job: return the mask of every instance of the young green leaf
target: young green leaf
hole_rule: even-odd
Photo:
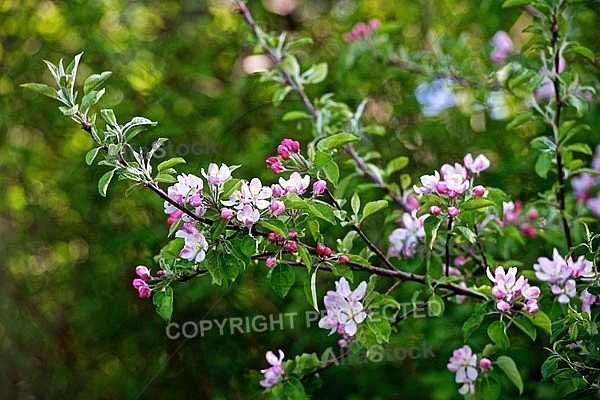
[[[172,315],[173,309],[173,290],[169,287],[167,287],[161,291],[155,292],[153,296],[153,303],[156,307],[156,312],[162,317],[165,322],[169,323]]]
[[[27,88],[54,99],[58,99],[58,94],[56,90],[44,84],[36,83],[26,83],[19,86],[26,88]]]
[[[99,74],[94,74],[89,76],[86,80],[84,84],[84,93],[87,94],[91,91],[103,84],[113,73],[110,71],[106,71]]]
[[[388,203],[386,200],[376,200],[378,201],[373,201],[368,203],[364,206],[363,213],[363,218],[365,218],[370,215],[379,211],[387,207]]]
[[[520,375],[515,363],[510,357],[504,355],[500,355],[497,360],[496,363],[518,389],[521,395],[523,391],[523,383]]]
[[[114,168],[113,170],[106,172],[100,179],[98,185],[98,189],[101,196],[106,197],[107,190],[116,170]]]
[[[488,327],[487,332],[490,339],[503,350],[509,349],[510,345],[510,341],[506,333],[506,324],[502,321],[495,321]]]

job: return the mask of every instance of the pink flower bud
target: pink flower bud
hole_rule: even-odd
[[[376,30],[380,28],[380,22],[378,19],[374,18],[370,20],[369,20],[368,24],[370,29],[373,31],[374,30]]]
[[[297,243],[294,241],[289,241],[287,245],[287,250],[291,252],[295,252],[297,248]]]
[[[133,286],[136,290],[140,288],[138,287],[145,286],[145,281],[139,278],[137,278],[133,280]]]
[[[149,298],[151,295],[151,290],[149,287],[145,286],[140,286],[138,289],[138,293],[140,298]]]
[[[538,312],[539,311],[539,307],[536,300],[535,299],[531,299],[529,300],[528,300],[525,307],[526,311],[532,314],[534,314]]]
[[[156,274],[157,274],[158,277],[162,277],[165,276],[165,271],[163,270],[158,270]]]
[[[269,242],[274,243],[277,241],[276,233],[272,232],[270,232],[267,237],[269,241]]]
[[[528,211],[527,215],[527,219],[531,221],[535,221],[538,217],[538,213],[537,210],[533,209],[529,211]]]
[[[496,308],[500,311],[504,312],[509,311],[511,306],[510,303],[500,299],[501,300],[498,300],[496,304]]]
[[[296,231],[290,231],[288,234],[288,238],[296,238],[298,235]]]
[[[315,251],[318,256],[322,255],[325,249],[325,248],[326,247],[321,244],[317,244]]]
[[[138,265],[135,270],[137,275],[145,281],[147,281],[151,279],[151,276],[149,271],[147,267],[142,265]]]
[[[227,208],[222,208],[220,214],[221,218],[226,219],[231,219],[235,214],[236,213],[232,210]]]
[[[329,247],[325,247],[323,251],[323,255],[326,257],[330,257],[332,255],[332,251]]]
[[[285,170],[284,165],[279,162],[277,162],[269,166],[274,173],[278,174],[284,171]]]
[[[434,205],[429,208],[429,214],[433,216],[435,216],[440,215],[441,211],[442,211],[440,207]]]
[[[277,149],[278,154],[280,155],[283,160],[288,160],[290,157],[290,155],[286,147],[282,145],[279,145]]]
[[[447,211],[448,215],[452,218],[456,217],[459,213],[460,211],[459,209],[453,206],[450,206]]]
[[[529,224],[527,223],[523,223],[522,225],[521,223],[520,229],[525,235],[532,239],[538,238],[537,237],[537,233],[536,229]]]
[[[340,348],[345,348],[347,345],[347,341],[344,339],[340,339],[339,341],[338,339],[338,344]]]
[[[473,186],[472,192],[473,196],[478,197],[482,197],[485,195],[486,189],[482,185],[478,185],[474,187]]]
[[[479,366],[481,370],[485,372],[486,371],[490,369],[492,365],[492,361],[490,359],[486,358],[482,358],[479,363]]]
[[[461,256],[457,256],[454,260],[454,265],[458,266],[462,266],[462,265],[466,264],[466,260],[465,258]]]
[[[405,207],[410,211],[414,211],[419,209],[420,208],[420,204],[415,195],[413,194],[411,194],[408,198],[405,203]]]
[[[179,219],[183,213],[181,210],[178,210],[168,216],[167,223],[170,227],[177,219]]]
[[[270,257],[266,259],[265,263],[268,268],[271,268],[275,266],[276,264],[276,259],[272,257]]]
[[[295,153],[299,153],[300,149],[300,147],[299,142],[288,138],[284,139],[283,139],[280,145],[285,147],[288,151]]]
[[[273,184],[271,187],[272,192],[272,196],[273,198],[277,198],[281,197],[284,193],[284,189],[278,184]]]
[[[346,255],[341,255],[340,257],[339,255],[338,262],[341,264],[345,264],[349,262],[349,257]]]
[[[317,180],[313,185],[313,193],[316,195],[322,194],[325,191],[326,187],[326,181],[322,180]]]
[[[271,203],[270,207],[270,211],[273,215],[278,216],[282,214],[285,210],[285,206],[283,202],[278,200],[273,200]]]

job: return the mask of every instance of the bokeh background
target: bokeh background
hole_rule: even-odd
[[[138,140],[145,147],[159,137],[168,137],[173,145],[211,142],[215,150],[212,154],[188,155],[182,171],[197,173],[210,162],[244,165],[237,174],[273,183],[276,178],[263,163],[285,136],[307,143],[311,131],[303,124],[281,122],[281,115],[301,106],[291,97],[276,109],[269,102],[275,90],[242,68],[252,50],[246,25],[225,0],[84,1],[2,0],[0,8],[0,399],[102,399],[261,398],[258,369],[266,368],[265,351],[282,348],[289,357],[302,352],[321,352],[337,340],[313,324],[310,329],[292,329],[219,335],[214,329],[201,338],[170,340],[165,333],[166,325],[154,311],[151,301],[139,299],[131,285],[136,264],[154,267],[152,258],[166,242],[167,227],[161,201],[150,192],[135,191],[125,198],[126,183],[113,184],[106,199],[97,194],[97,181],[104,171],[100,166],[86,167],[83,157],[93,143],[80,128],[61,115],[55,102],[18,86],[27,82],[53,83],[42,60],[69,62],[75,54],[84,51],[79,82],[92,73],[113,70],[101,107],[114,109],[121,122],[139,114],[160,123]],[[384,161],[405,154],[412,161],[406,172],[414,178],[447,162],[461,161],[463,154],[484,152],[494,163],[484,183],[500,187],[515,199],[533,200],[548,186],[533,174],[534,155],[528,147],[529,140],[541,132],[535,125],[507,132],[505,125],[520,106],[509,101],[498,111],[494,102],[488,103],[491,38],[499,30],[509,31],[517,49],[529,38],[521,32],[530,17],[518,9],[503,10],[497,0],[369,0],[250,0],[249,7],[264,29],[312,37],[315,41],[297,54],[304,67],[325,60],[331,73],[326,81],[307,90],[311,99],[330,92],[353,108],[368,97],[365,120],[383,125],[388,133],[382,137],[365,137],[362,144],[378,151]],[[405,347],[425,341],[433,347],[434,358],[344,366],[326,370],[316,398],[373,399],[412,398],[459,399],[453,374],[445,369],[451,350],[463,344],[459,326],[472,309],[448,306],[445,319],[423,318],[400,324],[391,344]],[[174,323],[295,312],[302,316],[309,308],[302,289],[302,273],[288,298],[281,300],[263,283],[267,268],[256,264],[229,287],[212,286],[206,277],[175,285]],[[455,88],[454,105],[426,117],[416,95],[416,88],[450,73],[474,78],[469,87]],[[540,384],[539,366],[547,354],[529,351],[529,340],[516,336],[513,355],[527,384],[523,398],[557,398],[554,386]],[[581,6],[572,27],[573,36],[598,53],[599,29],[598,2]],[[372,40],[348,44],[341,38],[356,22],[377,18],[383,26]],[[520,249],[524,259],[534,259],[544,250],[542,242],[531,241]],[[585,81],[597,83],[598,69],[587,63],[575,65]],[[375,224],[364,227],[384,249],[388,233]],[[374,48],[390,47],[404,67],[392,64]],[[592,101],[587,123],[597,128],[600,117],[597,100]],[[585,140],[594,147],[599,139],[594,127]],[[334,282],[326,277],[319,283],[323,294]],[[485,344],[485,332],[473,335],[474,344]],[[501,383],[508,394],[518,395],[508,381]],[[348,192],[363,180],[355,177],[348,185]],[[536,348],[540,349],[547,338],[540,334]],[[304,322],[298,316],[296,328]]]

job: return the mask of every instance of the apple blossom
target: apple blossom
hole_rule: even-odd
[[[429,208],[429,214],[433,216],[435,216],[440,215],[442,210],[441,209],[439,206],[434,205]]]
[[[208,249],[208,243],[203,235],[196,227],[194,223],[186,222],[180,230],[175,233],[175,237],[182,238],[184,239],[184,247],[180,252],[180,256],[185,259],[199,263],[204,260],[206,252]]]
[[[481,185],[478,185],[472,188],[472,192],[473,196],[477,197],[481,197],[485,196],[486,191],[485,187]]]
[[[151,275],[147,267],[142,265],[138,265],[135,270],[137,275],[144,281],[147,281],[151,279]]]
[[[492,367],[492,362],[490,359],[486,358],[482,358],[479,363],[479,368],[484,372],[488,370]]]
[[[268,257],[265,262],[266,266],[270,268],[276,265],[276,259],[272,257]]]
[[[449,217],[453,218],[457,216],[460,212],[460,211],[457,207],[451,206],[450,206],[447,211]]]
[[[321,194],[325,191],[326,187],[326,181],[322,180],[317,180],[313,185],[313,194],[317,195]]]
[[[231,169],[226,165],[222,163],[219,168],[216,163],[210,163],[208,167],[208,172],[205,172],[203,168],[201,171],[202,175],[206,178],[209,184],[213,185],[217,185],[222,184],[226,182],[231,179]]]
[[[448,370],[456,373],[455,382],[464,384],[459,390],[460,394],[464,395],[468,393],[472,395],[475,393],[474,382],[477,378],[478,374],[476,367],[477,363],[477,357],[472,352],[470,346],[464,345],[463,347],[455,350],[447,365]]]
[[[149,287],[145,286],[140,286],[138,289],[138,293],[140,298],[149,298],[151,295],[151,290]]]
[[[586,312],[591,315],[591,305],[592,305],[596,302],[597,298],[596,296],[590,293],[589,294],[588,287],[581,292],[580,299],[582,302],[582,312]]]
[[[267,388],[272,386],[277,383],[285,381],[285,372],[282,366],[283,359],[285,358],[283,351],[279,348],[279,358],[277,358],[273,352],[269,351],[266,354],[266,359],[271,366],[266,369],[262,369],[261,371],[264,375],[264,379],[260,381],[260,386]]]
[[[297,248],[297,242],[293,241],[289,241],[291,242],[288,242],[287,247],[286,245],[287,250],[291,252],[295,252]]]
[[[350,287],[346,279],[343,277],[335,283],[336,291],[328,291],[324,299],[327,314],[319,322],[319,327],[326,329],[331,329],[330,334],[337,332],[351,337],[355,335],[357,330],[357,325],[364,321],[367,315],[360,301],[365,296],[367,284],[365,281],[361,282],[353,292]]]
[[[293,172],[288,180],[282,179],[284,178],[279,178],[279,183],[284,190],[284,193],[289,193],[291,192],[299,194],[303,194],[309,186],[310,182],[310,176],[306,174],[303,178],[298,172]]]
[[[271,203],[270,207],[270,211],[272,215],[278,216],[282,214],[285,210],[285,206],[283,202],[278,200],[273,200]]]
[[[428,217],[428,213],[420,217],[416,217],[416,211],[411,213],[404,213],[400,220],[404,228],[398,228],[393,231],[388,238],[391,244],[389,251],[389,255],[400,257],[400,253],[406,258],[410,258],[414,257],[416,247],[420,239],[425,238],[425,231],[423,227],[424,220]]]

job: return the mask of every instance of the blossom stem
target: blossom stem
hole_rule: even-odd
[[[450,246],[451,232],[453,219],[454,218],[450,217],[448,218],[447,235],[445,245],[445,267],[444,276],[449,276],[450,258]]]

